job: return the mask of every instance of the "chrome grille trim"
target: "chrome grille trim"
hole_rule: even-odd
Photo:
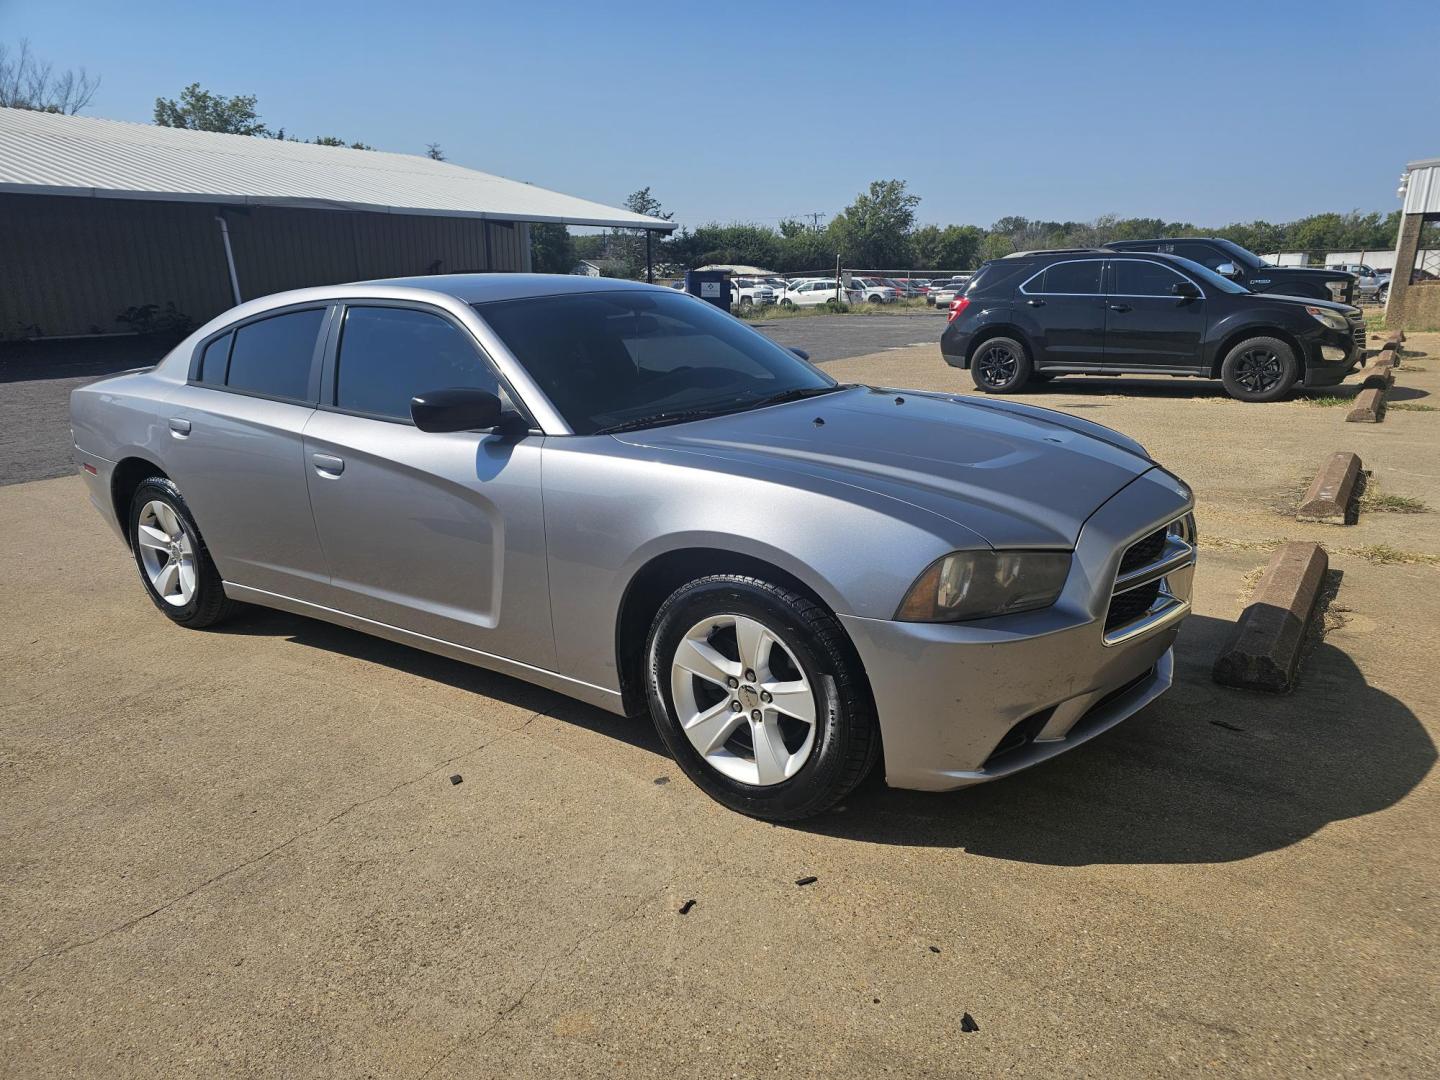
[[[1111,591],[1110,604],[1123,594],[1152,585],[1157,585],[1155,598],[1142,612],[1118,625],[1105,627],[1102,642],[1107,646],[1117,645],[1182,618],[1190,609],[1189,599],[1175,594],[1168,579],[1173,573],[1193,567],[1196,561],[1197,538],[1193,513],[1189,513],[1164,525],[1167,535],[1165,545],[1158,559],[1117,575]],[[1153,534],[1153,530],[1130,545],[1142,543]],[[1107,607],[1105,624],[1109,621],[1111,608]]]

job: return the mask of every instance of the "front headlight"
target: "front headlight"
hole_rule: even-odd
[[[1343,331],[1349,329],[1349,324],[1346,318],[1341,314],[1332,310],[1311,306],[1306,306],[1306,312],[1329,328]]]
[[[897,621],[946,622],[1002,615],[1048,607],[1056,601],[1068,575],[1071,559],[1070,552],[1030,551],[971,551],[954,553],[934,562],[913,584],[895,614]]]

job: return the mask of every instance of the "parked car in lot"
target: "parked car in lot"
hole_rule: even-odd
[[[963,292],[968,282],[952,281],[932,288],[927,295],[927,301],[931,306],[946,307],[959,295]]]
[[[730,281],[732,292],[732,305],[741,307],[761,306],[777,302],[779,297],[769,284],[760,279],[748,277],[732,277]]]
[[[1355,300],[1355,276],[1346,272],[1315,268],[1274,266],[1239,245],[1227,240],[1215,238],[1178,238],[1111,242],[1105,246],[1110,250],[1163,253],[1189,259],[1232,280],[1252,292],[1274,293],[1351,303]]]
[[[873,303],[894,303],[898,297],[898,291],[892,286],[877,278],[852,276],[850,288],[860,292],[863,301]]]
[[[785,291],[780,300],[781,307],[829,306],[834,307],[863,302],[865,298],[863,292],[855,288],[847,289],[842,285],[838,287],[835,280],[812,279],[793,283]]]
[[[648,713],[679,767],[727,807],[777,821],[815,815],[845,796],[883,755],[889,783],[937,791],[1000,778],[1063,752],[1118,724],[1169,687],[1176,630],[1188,612],[1195,554],[1191,491],[1128,438],[1083,419],[1005,401],[844,385],[704,301],[657,286],[571,276],[483,274],[424,277],[311,288],[250,301],[203,325],[152,369],[103,379],[71,394],[75,456],[93,503],[129,546],[148,599],[181,627],[210,627],[242,601],[315,617],[537,683],[619,715]]]
[[[1088,251],[1028,252],[987,263],[950,307],[950,320],[942,338],[942,352],[949,365],[969,369],[977,387],[991,393],[1010,393],[1060,374],[1144,374],[1219,378],[1234,398],[1255,402],[1275,401],[1297,386],[1320,387],[1338,384],[1364,356],[1365,328],[1361,311],[1348,305],[1266,293],[1257,295],[1196,262],[1170,255],[1098,250]]]
[[[1392,272],[1390,269],[1375,269],[1366,264],[1332,264],[1327,268],[1353,274],[1356,280],[1355,288],[1356,298],[1360,300],[1374,300],[1382,304],[1387,299]]]

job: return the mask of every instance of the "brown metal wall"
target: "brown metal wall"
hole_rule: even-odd
[[[199,324],[233,304],[215,206],[207,204],[0,194],[0,338],[117,332],[126,328],[115,317],[129,307],[170,302]],[[304,286],[425,273],[524,269],[524,226],[468,218],[257,207],[226,210],[243,298]],[[488,261],[485,233],[490,232]]]

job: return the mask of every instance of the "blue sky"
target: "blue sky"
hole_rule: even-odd
[[[434,140],[458,163],[611,203],[646,184],[683,223],[758,221],[839,210],[872,179],[899,177],[921,198],[921,222],[989,224],[1004,214],[1078,221],[1109,212],[1215,225],[1256,218],[1287,220],[1322,210],[1394,210],[1396,180],[1405,161],[1440,154],[1439,4],[1278,0],[1107,3],[826,0],[824,4],[719,2],[613,3],[476,2],[100,3],[64,0],[0,0],[0,42],[29,37],[32,49],[58,66],[84,66],[104,79],[88,115],[148,122],[156,95],[172,96],[193,80],[218,93],[256,93],[264,120],[299,135],[334,134],[416,154]]]

